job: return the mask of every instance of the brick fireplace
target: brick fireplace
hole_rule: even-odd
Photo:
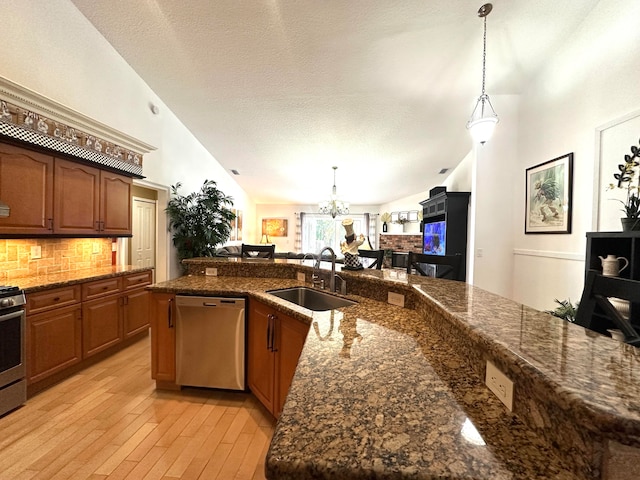
[[[379,237],[379,248],[385,250],[390,250],[393,252],[398,252],[407,253],[411,251],[418,253],[422,253],[422,236],[419,234],[381,234]],[[392,259],[386,256],[385,255],[384,267],[388,268],[392,267]]]

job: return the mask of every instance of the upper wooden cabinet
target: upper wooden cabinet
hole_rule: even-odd
[[[22,234],[29,235],[52,234],[54,175],[54,158],[46,155],[10,145],[0,143],[0,199],[10,207],[10,217],[0,218],[0,234]]]
[[[69,161],[55,158],[55,185],[54,232],[62,234],[95,235],[95,234],[120,236],[131,234],[131,193],[132,181],[129,177],[101,170],[97,168]]]
[[[132,214],[132,181],[130,177],[78,162],[57,158],[22,147],[0,143],[0,200],[10,207],[10,217],[0,218],[0,235],[25,236],[54,234],[69,236],[131,236]]]

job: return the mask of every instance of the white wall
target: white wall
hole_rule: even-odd
[[[594,197],[606,193],[593,189],[594,163],[598,156],[595,146],[595,128],[640,108],[640,30],[637,25],[640,17],[640,3],[635,0],[601,0],[579,28],[546,64],[544,69],[523,93],[520,106],[518,155],[514,158],[521,176],[526,168],[574,151],[573,212],[573,227],[571,235],[525,235],[518,224],[514,232],[514,244],[516,251],[514,266],[514,300],[541,309],[553,308],[553,298],[579,300],[584,282],[584,253],[586,244],[585,233],[592,230],[592,208]],[[518,181],[515,196],[519,204],[517,208],[524,213],[524,181]]]
[[[217,180],[220,190],[234,198],[238,207],[244,210],[247,225],[254,225],[255,206],[234,180],[204,148],[134,71],[68,0],[54,0],[43,2],[32,0],[3,0],[0,4],[0,17],[6,20],[0,30],[0,56],[2,60],[2,76],[158,148],[145,156],[142,169],[147,181],[164,186],[183,183],[182,194],[198,190],[205,179]],[[152,114],[149,107],[151,102],[159,106],[161,112],[157,116]],[[176,276],[179,272],[175,260],[170,267],[170,277]],[[159,211],[163,210],[165,205],[159,205]],[[249,227],[248,234],[254,234]]]

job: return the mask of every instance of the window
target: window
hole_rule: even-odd
[[[342,218],[338,218],[334,219],[327,215],[315,214],[304,214],[302,222],[302,252],[307,253],[319,253],[322,248],[329,246],[335,251],[337,255],[341,255],[340,242],[345,241],[345,230],[342,224]],[[354,221],[354,233],[358,236],[361,234],[368,236],[368,214],[356,214],[348,216]]]

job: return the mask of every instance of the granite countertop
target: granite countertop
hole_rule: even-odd
[[[615,464],[618,449],[629,449],[637,462],[640,443],[640,385],[635,376],[640,367],[638,349],[464,283],[410,276],[396,270],[341,272],[357,305],[328,312],[311,312],[264,292],[303,284],[295,276],[304,273],[308,282],[312,268],[299,261],[269,262],[194,260],[188,263],[193,272],[201,272],[205,265],[216,266],[223,277],[187,276],[150,287],[156,291],[219,295],[245,295],[258,299],[312,325],[266,461],[269,479],[450,478],[499,479],[568,478],[633,478],[633,469]],[[483,385],[486,361],[491,360],[515,382],[513,414]],[[404,294],[406,309],[386,304],[387,291]]]
[[[84,282],[91,280],[95,280],[151,270],[149,267],[139,267],[127,265],[125,266],[111,266],[85,269],[45,275],[37,275],[19,278],[12,281],[27,294],[47,289],[69,286]]]

